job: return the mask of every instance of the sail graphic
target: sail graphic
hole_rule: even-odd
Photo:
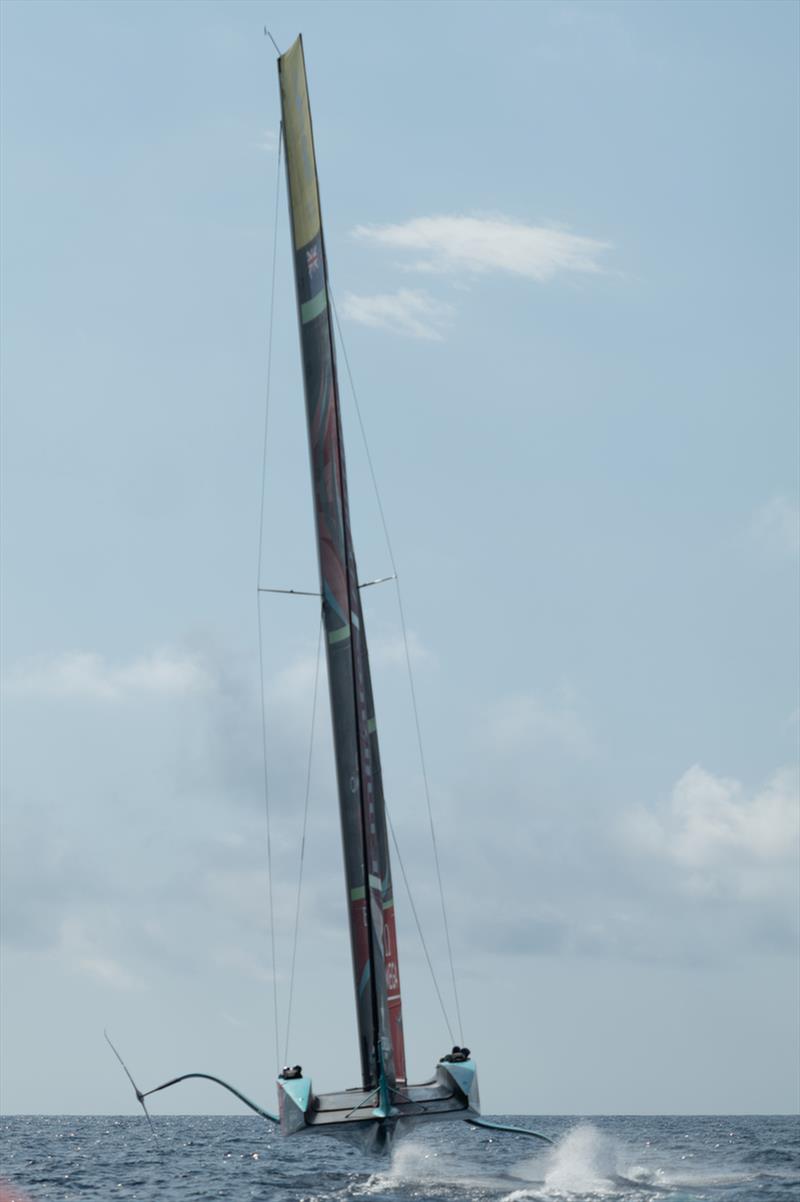
[[[351,535],[327,269],[302,41],[301,37],[278,59],[298,310],[330,697],[331,701],[362,1074],[365,1089],[405,1082],[406,1076],[397,949],[384,798],[366,638]]]

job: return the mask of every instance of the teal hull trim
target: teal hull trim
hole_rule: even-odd
[[[509,1133],[525,1135],[539,1140],[554,1146],[554,1141],[545,1135],[530,1129],[520,1127],[515,1125],[495,1123],[485,1119],[477,1117],[470,1117],[464,1121],[474,1126]]]
[[[202,1079],[211,1081],[223,1087],[248,1107],[261,1117],[274,1123],[279,1123],[279,1117],[266,1110],[250,1099],[240,1091],[220,1078],[206,1073],[195,1072],[181,1075],[170,1080],[152,1089],[143,1092],[139,1100],[143,1103],[142,1099],[162,1090],[189,1079]],[[140,1092],[137,1090],[137,1098]]]

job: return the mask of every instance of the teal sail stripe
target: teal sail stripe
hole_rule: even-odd
[[[301,320],[304,324],[310,322],[321,314],[327,306],[327,298],[326,289],[323,287],[315,296],[301,305]]]

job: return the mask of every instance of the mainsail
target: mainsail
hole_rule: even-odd
[[[332,712],[363,1085],[366,1089],[406,1082],[406,1075],[396,937],[384,798],[366,639],[350,525],[327,267],[302,41],[301,37],[278,59],[298,309],[329,684]]]

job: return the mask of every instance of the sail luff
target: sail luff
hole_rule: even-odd
[[[363,1084],[368,1088],[406,1080],[396,939],[384,800],[366,639],[350,526],[334,345],[328,297],[328,277],[302,43],[301,37],[278,59],[293,248],[329,684],[331,702]]]

